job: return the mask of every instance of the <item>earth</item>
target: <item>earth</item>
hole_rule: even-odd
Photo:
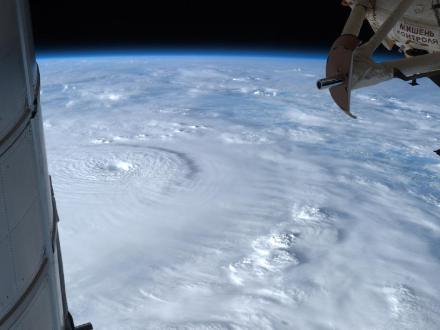
[[[438,329],[440,325],[440,159],[432,150],[440,148],[440,90],[427,79],[414,88],[398,80],[354,92],[351,109],[359,118],[353,121],[333,104],[328,93],[316,90],[315,83],[325,69],[325,55],[295,54],[113,54],[43,56],[39,58],[42,80],[42,103],[49,169],[52,176],[60,217],[60,230],[69,306],[77,323],[91,321],[97,329]]]

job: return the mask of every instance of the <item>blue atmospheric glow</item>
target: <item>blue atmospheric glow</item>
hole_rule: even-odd
[[[178,56],[199,57],[254,57],[277,58],[297,58],[325,60],[326,56],[326,51],[305,51],[261,50],[244,50],[236,49],[232,50],[226,49],[222,50],[200,49],[189,49],[187,50],[179,49],[115,49],[113,50],[72,50],[64,51],[60,50],[52,51],[37,51],[37,57],[40,61],[42,59],[65,58],[86,58],[119,57],[142,57],[157,56],[174,57]]]
[[[200,57],[245,58],[276,58],[280,60],[298,59],[311,60],[318,60],[325,61],[327,57],[327,50],[266,50],[230,49],[226,48],[222,49],[202,49],[191,48],[187,49],[153,48],[141,48],[139,49],[134,48],[130,49],[107,49],[103,50],[95,49],[59,50],[45,50],[37,51],[37,60],[68,58],[80,58],[95,59],[110,58],[133,57],[188,57],[195,58]],[[389,60],[401,59],[401,55],[386,51],[379,51],[373,55],[373,59],[378,62]]]

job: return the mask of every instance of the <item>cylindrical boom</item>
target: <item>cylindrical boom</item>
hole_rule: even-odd
[[[40,85],[38,66],[35,59],[27,0],[0,0],[0,7],[0,329],[46,330],[57,329],[75,330],[72,319],[68,311],[57,227],[58,218],[50,180],[48,176],[39,97]],[[92,329],[89,324],[86,329]]]

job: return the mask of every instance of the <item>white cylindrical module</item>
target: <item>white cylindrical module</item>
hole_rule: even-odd
[[[0,5],[0,329],[40,330],[59,329],[75,329],[67,307],[64,286],[64,281],[57,229],[58,218],[49,176],[48,176],[39,99],[39,73],[35,58],[27,0],[1,0]]]

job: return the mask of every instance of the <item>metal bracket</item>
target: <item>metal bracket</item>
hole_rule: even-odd
[[[422,78],[429,78],[435,76],[440,75],[440,70],[429,72],[418,74],[416,74],[409,76],[404,75],[399,69],[395,68],[394,69],[394,78],[396,78],[400,79],[404,81],[413,81]]]
[[[93,325],[89,322],[81,325],[75,326],[74,324],[72,315],[68,311],[65,330],[93,330]]]
[[[93,330],[93,326],[90,322],[88,323],[74,327],[76,328],[73,329],[78,330]]]

